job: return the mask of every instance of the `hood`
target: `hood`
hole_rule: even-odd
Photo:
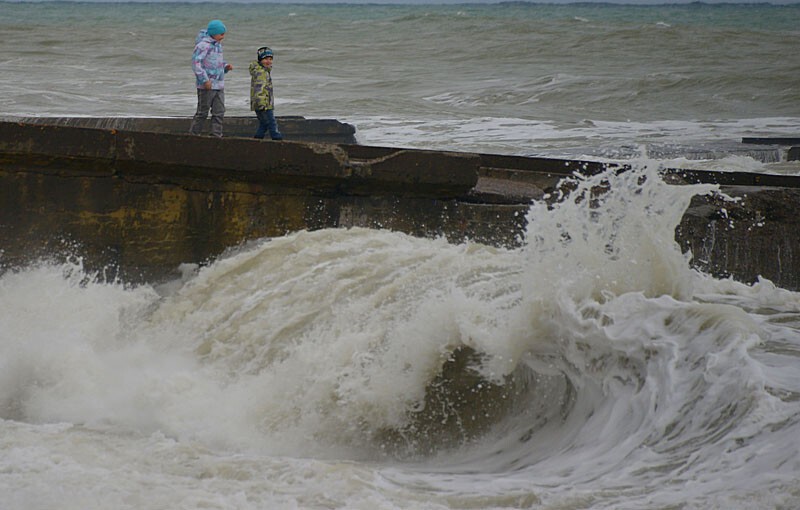
[[[252,61],[249,66],[249,67],[250,74],[252,74],[260,68],[260,69],[264,69],[268,71],[269,72],[271,72],[271,67],[266,67],[262,65],[259,61]]]
[[[199,43],[199,42],[205,38],[209,38],[212,42],[216,42],[208,35],[207,29],[201,29],[198,33],[195,40],[195,44]]]

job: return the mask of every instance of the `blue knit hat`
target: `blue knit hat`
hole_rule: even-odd
[[[213,20],[209,22],[207,29],[207,33],[211,36],[213,36],[226,33],[226,28],[224,24],[219,20]]]

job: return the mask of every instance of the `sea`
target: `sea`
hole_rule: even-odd
[[[421,238],[387,230],[354,228],[295,232],[249,243],[201,267],[186,260],[179,281],[145,284],[111,280],[84,268],[79,252],[67,263],[42,260],[0,271],[0,510],[355,509],[614,509],[800,509],[800,294],[763,279],[747,284],[700,273],[674,240],[674,230],[693,196],[721,192],[713,185],[670,186],[657,177],[664,166],[799,175],[800,165],[779,148],[744,145],[742,137],[800,137],[800,4],[432,4],[24,2],[1,2],[0,116],[191,116],[197,103],[190,60],[196,33],[214,18],[227,24],[223,55],[234,68],[226,77],[227,116],[250,116],[248,67],[260,45],[273,48],[276,115],[339,119],[355,126],[359,144],[626,162],[632,171],[577,179],[569,196],[586,197],[601,184],[607,192],[592,199],[531,204],[519,248]]]

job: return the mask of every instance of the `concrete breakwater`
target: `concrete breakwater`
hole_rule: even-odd
[[[113,130],[171,134],[187,134],[191,123],[191,117],[14,117],[4,118],[0,117],[0,121],[5,120],[18,123],[72,127],[80,127]],[[308,119],[298,116],[280,116],[279,120],[282,131],[287,138],[309,142],[355,144],[355,127],[341,122],[334,119]],[[225,137],[253,137],[257,127],[257,120],[253,115],[245,117],[226,117],[224,125]],[[207,135],[210,128],[210,121],[206,121]]]
[[[96,119],[75,121],[52,119],[0,121],[0,265],[4,271],[38,259],[80,255],[88,267],[129,282],[161,281],[175,276],[180,263],[203,263],[248,240],[284,235],[297,230],[359,226],[396,230],[419,236],[445,236],[455,243],[467,239],[488,244],[512,246],[519,242],[529,202],[551,192],[564,177],[575,172],[596,173],[604,167],[594,162],[362,146],[330,138],[353,135],[352,127],[325,120],[327,134],[319,135],[315,122],[298,119],[290,142],[248,140],[250,126],[245,126],[241,135],[218,139],[182,135],[187,119],[167,122]],[[800,178],[758,174],[709,172],[675,169],[663,177],[675,185],[694,182],[718,182],[726,194],[742,199],[734,203],[711,197],[696,197],[676,231],[676,240],[693,254],[693,266],[713,274],[750,282],[761,275],[788,289],[800,290],[800,233],[794,211],[800,203]]]

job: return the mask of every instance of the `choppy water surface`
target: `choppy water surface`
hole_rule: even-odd
[[[361,143],[519,154],[629,156],[649,146],[706,148],[739,144],[743,136],[797,136],[800,129],[799,53],[797,49],[799,5],[701,5],[649,6],[512,4],[444,6],[353,5],[4,3],[8,44],[0,57],[6,77],[0,83],[5,115],[192,115],[195,104],[193,77],[188,65],[195,34],[213,16],[226,21],[225,55],[235,68],[226,81],[228,115],[249,115],[247,67],[257,47],[268,44],[277,52],[274,71],[278,114],[339,118],[357,126]],[[722,168],[754,170],[746,161],[731,160]],[[681,157],[681,150],[666,152],[671,157]]]
[[[255,47],[269,43],[276,51],[275,79],[280,114],[339,118],[355,124],[362,143],[527,154],[584,154],[613,158],[636,156],[634,171],[589,179],[554,209],[533,203],[524,245],[516,250],[409,237],[395,232],[361,229],[302,232],[256,243],[200,269],[187,266],[184,280],[157,287],[103,282],[74,264],[39,264],[0,275],[0,505],[4,510],[114,508],[325,509],[329,508],[768,509],[800,507],[800,296],[764,281],[749,286],[696,273],[673,239],[675,227],[693,195],[715,191],[707,186],[667,186],[655,175],[659,167],[680,162],[713,168],[796,172],[791,162],[766,163],[743,154],[699,161],[682,154],[651,157],[666,147],[734,146],[742,136],[796,136],[799,127],[795,6],[349,6],[2,3],[8,45],[1,54],[3,115],[190,115],[196,102],[188,62],[195,32],[212,16],[224,19],[229,29],[224,50],[236,68],[227,83],[228,114],[248,115],[246,66]],[[594,200],[579,200],[604,178],[610,191]]]

